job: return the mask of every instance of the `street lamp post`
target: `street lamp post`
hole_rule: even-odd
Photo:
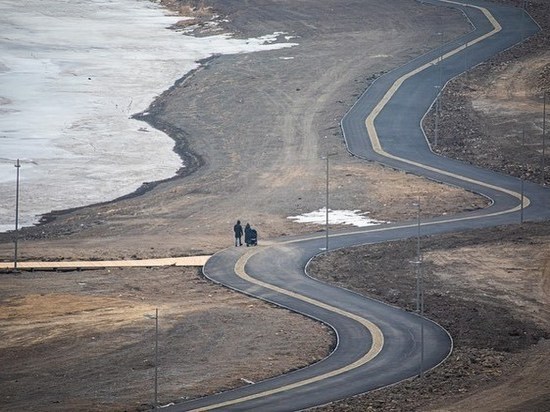
[[[435,86],[437,93],[435,104],[435,115],[434,136],[434,146],[437,147],[438,145],[439,125],[440,107],[440,86],[438,85],[436,86]]]
[[[466,41],[464,45],[464,84],[466,85],[468,77],[468,69],[469,71],[468,64],[468,41]]]
[[[443,58],[441,55],[436,62],[437,70],[437,79],[438,77],[437,83],[434,87],[436,91],[435,107],[434,132],[434,145],[436,148],[438,144],[439,126],[439,119],[441,112],[441,93],[443,88],[442,79],[442,68]]]
[[[158,308],[156,308],[155,314],[154,318],[152,315],[146,315],[144,316],[150,319],[155,319],[155,362],[154,383],[154,409],[158,409],[158,375],[159,353],[158,343],[159,331],[159,323]]]
[[[334,156],[335,154],[336,153],[326,154],[326,194],[325,217],[326,228],[325,245],[325,251],[328,252],[329,248],[329,160],[330,156]]]
[[[18,257],[18,234],[19,212],[19,191],[20,169],[21,166],[18,158],[15,165],[16,169],[16,195],[15,218],[15,226],[14,249],[14,271],[17,271]]]
[[[326,159],[326,205],[325,209],[326,215],[326,240],[325,251],[328,252],[329,248],[329,157],[327,154]]]
[[[417,203],[413,205],[417,206],[417,226],[416,259],[413,263],[417,264],[416,285],[416,311],[420,314],[420,298],[421,294],[420,289],[421,291],[420,272],[421,274],[420,267],[421,260],[420,243],[420,198]]]
[[[420,199],[418,199],[417,208],[417,241],[416,250],[417,254],[416,261],[412,263],[416,264],[416,311],[420,316],[420,340],[421,354],[419,368],[419,377],[423,378],[424,360],[424,295],[423,290],[422,267],[421,269],[422,259],[420,245],[420,213],[421,209],[420,204]]]
[[[541,158],[542,164],[542,185],[545,186],[545,144],[546,122],[546,99],[547,91],[545,90],[543,94],[543,112],[542,133],[542,160]]]
[[[520,203],[521,201],[520,208],[520,224],[523,224],[524,218],[524,180],[523,175],[520,175]],[[525,154],[525,127],[523,127],[522,136],[522,150]]]
[[[523,224],[524,220],[524,180],[522,176],[521,181],[521,193],[520,200],[521,204],[520,211],[520,224]]]
[[[156,308],[155,319],[155,377],[154,381],[155,391],[155,408],[159,407],[158,406],[158,372],[159,356],[158,343],[159,325],[158,308]]]

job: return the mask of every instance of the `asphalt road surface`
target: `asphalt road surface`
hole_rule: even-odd
[[[205,276],[216,282],[322,321],[333,328],[337,336],[337,346],[330,356],[311,366],[274,378],[229,391],[163,408],[170,411],[207,410],[242,411],[294,411],[308,408],[373,390],[419,375],[443,362],[452,351],[452,340],[448,333],[438,325],[422,317],[339,288],[328,285],[308,277],[305,269],[310,259],[326,249],[326,233],[318,233],[312,236],[278,239],[258,247],[228,249],[215,254],[204,267]],[[348,149],[353,155],[483,194],[494,201],[488,208],[449,217],[330,233],[328,244],[331,249],[454,231],[550,218],[550,189],[436,155],[431,150],[419,124],[446,82],[471,67],[510,47],[537,32],[540,28],[521,9],[483,2],[472,1],[467,4],[444,1],[428,1],[432,4],[460,8],[472,23],[471,32],[381,77],[370,86],[345,116],[341,123]]]

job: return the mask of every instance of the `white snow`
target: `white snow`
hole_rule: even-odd
[[[328,218],[329,224],[334,225],[338,224],[351,225],[358,227],[362,227],[381,224],[389,222],[378,221],[367,217],[369,212],[362,212],[359,210],[333,210],[329,209]],[[299,223],[309,223],[321,225],[326,225],[326,208],[322,208],[318,210],[295,216],[290,216],[287,218]]]
[[[20,225],[30,225],[36,222],[38,215],[54,210],[64,209],[112,199],[131,192],[146,182],[172,177],[182,165],[180,159],[173,151],[174,142],[168,136],[129,116],[146,109],[152,100],[197,65],[196,61],[218,54],[244,53],[290,47],[296,43],[274,43],[283,33],[275,33],[253,39],[233,39],[228,34],[197,38],[167,28],[182,18],[169,13],[153,2],[142,0],[3,0],[0,5],[0,231],[13,230],[15,218],[15,201],[16,159],[21,159],[20,208]]]

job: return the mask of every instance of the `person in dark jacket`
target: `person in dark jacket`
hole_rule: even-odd
[[[243,234],[243,230],[239,219],[235,225],[234,225],[235,245],[236,246],[242,246],[242,243],[241,238]]]

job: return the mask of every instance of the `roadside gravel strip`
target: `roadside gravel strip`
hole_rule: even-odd
[[[218,253],[208,260],[204,268],[205,275],[216,282],[320,320],[333,327],[338,337],[337,347],[329,357],[307,368],[231,391],[166,407],[170,411],[197,410],[258,410],[281,411],[300,410],[369,391],[414,377],[444,361],[452,349],[452,340],[442,328],[427,319],[312,279],[303,273],[310,258],[324,250],[325,240],[323,233],[314,236],[282,239],[267,246],[252,249],[231,248]],[[492,207],[455,216],[358,230],[331,233],[329,249],[414,237],[419,229],[426,235],[523,221],[549,219],[550,190],[512,178],[434,155],[427,144],[419,124],[438,93],[437,86],[538,31],[538,26],[519,9],[481,2],[461,3],[444,1],[429,3],[459,8],[468,17],[474,28],[471,32],[379,78],[361,97],[341,122],[349,150],[353,155],[464,188],[484,195],[493,201]]]

